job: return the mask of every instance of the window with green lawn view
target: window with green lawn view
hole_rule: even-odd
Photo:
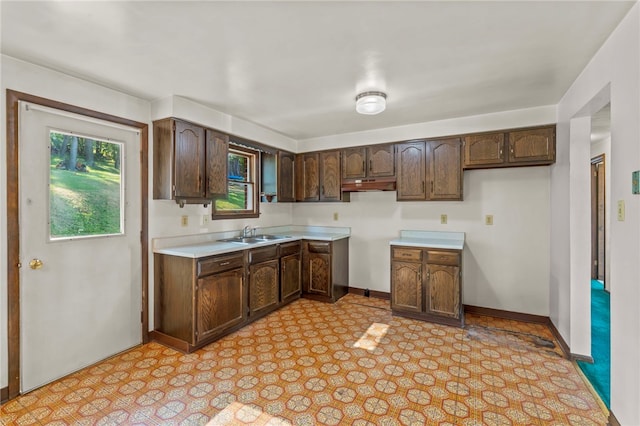
[[[213,219],[258,217],[259,216],[256,186],[258,157],[259,153],[248,148],[233,147],[229,149],[228,158],[228,197],[215,200],[213,207],[213,213],[212,215]]]
[[[49,131],[50,158],[49,189],[49,225],[50,241],[83,237],[117,235],[124,233],[124,227],[122,159],[122,143],[98,139],[54,130]]]

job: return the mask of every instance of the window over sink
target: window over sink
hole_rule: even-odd
[[[251,218],[255,218],[259,217],[258,179],[259,175],[259,158],[260,152],[245,146],[230,146],[228,154],[228,175],[227,179],[228,189],[228,197],[216,199],[213,204],[212,215],[212,219]]]

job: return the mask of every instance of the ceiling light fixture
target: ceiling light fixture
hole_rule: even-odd
[[[378,114],[384,111],[386,107],[386,94],[382,92],[376,91],[370,91],[368,92],[361,93],[356,96],[356,111],[361,114],[369,115],[373,115]]]

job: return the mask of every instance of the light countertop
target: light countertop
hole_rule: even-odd
[[[281,243],[305,239],[310,240],[333,241],[350,237],[350,228],[303,226],[283,226],[281,227],[259,228],[256,233],[282,236],[283,238],[246,244],[230,242],[223,242],[218,240],[237,236],[240,231],[236,231],[176,237],[158,238],[153,239],[153,253],[192,258],[197,258],[239,251]]]
[[[419,247],[448,249],[457,250],[463,250],[465,240],[465,236],[464,232],[451,232],[429,231],[423,231],[401,230],[399,238],[390,241],[390,245],[395,245]]]

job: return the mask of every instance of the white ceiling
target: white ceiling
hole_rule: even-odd
[[[177,95],[261,125],[296,139],[300,139],[537,106],[556,104],[602,43],[632,6],[634,1],[305,1],[284,2],[148,1],[77,2],[63,1],[34,2],[1,1],[1,53],[58,70],[149,100]],[[377,116],[359,116],[355,111],[355,95],[365,90],[382,90],[388,94],[388,110]]]

